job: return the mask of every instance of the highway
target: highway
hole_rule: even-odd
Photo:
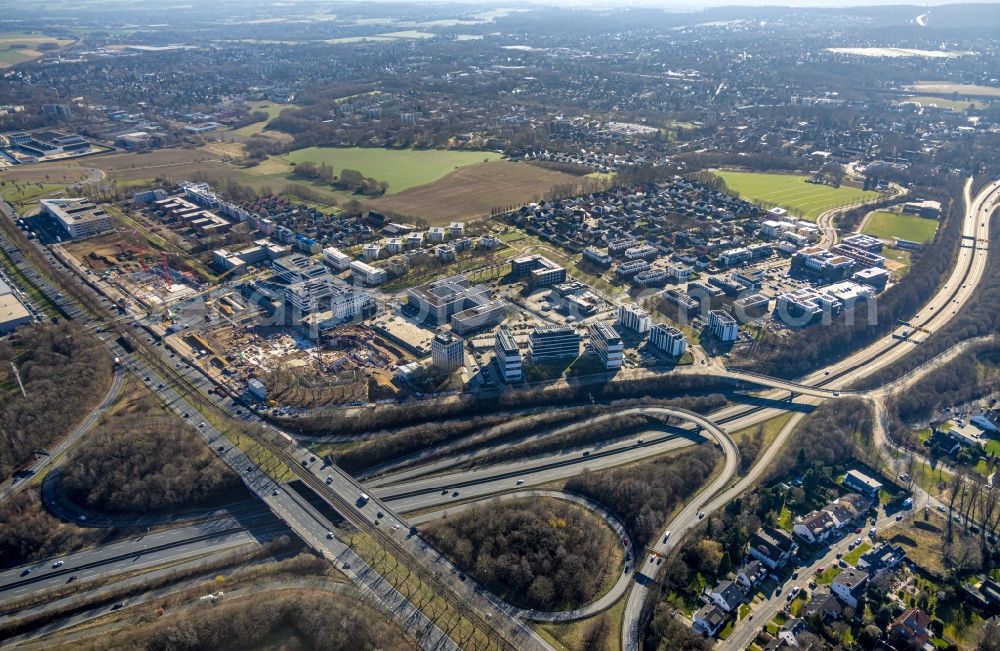
[[[70,582],[71,577],[82,584],[91,579],[102,578],[114,574],[148,568],[231,547],[256,543],[286,531],[285,527],[270,514],[247,522],[223,520],[153,533],[11,569],[0,572],[0,604],[34,593],[63,586]]]
[[[989,208],[982,205],[988,201],[991,206],[1000,181],[993,183],[973,201],[970,196],[971,178],[965,189],[966,200],[970,206],[963,225],[964,244],[952,275],[935,297],[910,322],[910,328],[921,328],[932,332],[944,325],[971,296],[985,269]],[[706,429],[723,448],[726,455],[726,469],[701,494],[706,497],[694,500],[674,519],[669,528],[672,533],[665,541],[661,537],[653,550],[666,554],[687,529],[696,524],[698,511],[716,509],[734,489],[744,489],[757,479],[802,415],[795,416],[746,477],[723,495],[699,509],[697,504],[725,489],[734,476],[738,452],[724,431],[711,421],[725,422],[729,429],[737,429],[762,422],[785,411],[776,407],[749,407],[739,405],[718,411],[705,419],[712,427]],[[888,335],[862,351],[794,383],[774,378],[765,380],[811,389],[797,404],[816,404],[833,396],[833,391],[845,391],[850,384],[891,363],[913,348],[914,343]],[[287,492],[274,485],[237,448],[230,448],[222,455],[269,506],[312,546],[322,548],[327,546],[321,537],[317,545],[316,536],[323,536],[325,525],[304,505],[285,499]],[[633,649],[637,644],[643,592],[654,577],[656,564],[646,562],[636,576],[637,580],[626,608],[626,624],[623,628],[624,648]],[[177,409],[194,409],[169,387],[160,393]],[[340,497],[357,493],[360,487],[345,475],[343,484],[335,487]],[[428,482],[426,486],[417,485],[427,498],[427,506],[441,503]],[[200,430],[210,444],[219,440],[219,433],[210,426]],[[764,396],[776,400],[788,391],[806,393],[792,388],[773,389]],[[662,451],[639,446],[637,458]],[[403,528],[406,522],[393,516],[391,523]],[[435,491],[452,478],[444,477],[433,487]],[[477,485],[488,485],[484,474],[476,479]],[[324,549],[324,555],[331,553],[335,559],[337,549]],[[470,490],[463,488],[459,497],[468,498]],[[511,490],[509,478],[504,478],[506,483],[502,490]],[[202,382],[199,373],[182,369],[185,374],[192,373]],[[518,472],[516,464],[506,472]],[[762,377],[748,380],[761,383]],[[639,608],[633,607],[633,601],[638,601]],[[374,498],[369,504],[380,504]],[[423,503],[412,508],[423,508]]]

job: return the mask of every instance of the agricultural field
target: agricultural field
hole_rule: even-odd
[[[994,97],[1000,97],[1000,87],[986,86],[971,84],[963,84],[940,81],[920,81],[915,84],[904,87],[904,90],[919,92],[938,93],[944,95],[957,94],[961,96]]]
[[[376,209],[383,209],[423,219],[429,224],[438,225],[457,220],[465,220],[488,216],[493,208],[516,206],[541,198],[556,184],[578,184],[582,178],[526,164],[507,161],[494,161],[461,168],[432,183],[393,194],[390,180],[390,196],[377,198],[369,203]]]
[[[294,151],[279,158],[288,163],[299,163],[307,161],[318,164],[327,163],[338,173],[345,168],[359,171],[365,176],[388,182],[388,193],[391,194],[434,182],[457,169],[487,161],[499,160],[503,156],[495,152],[478,152],[443,150],[397,150],[353,147],[349,148],[312,147]]]
[[[876,211],[867,218],[862,232],[877,237],[888,240],[896,238],[922,243],[932,241],[939,225],[939,221],[935,219],[884,211]]]
[[[50,37],[40,33],[22,32],[0,32],[0,69],[8,67],[43,56],[46,48],[62,48],[73,40]],[[44,43],[45,48],[37,49]]]
[[[936,97],[914,96],[897,101],[896,104],[913,104],[919,107],[926,107],[935,106],[939,108],[944,108],[951,109],[955,111],[962,112],[969,108],[978,109],[984,106],[984,102],[967,99],[951,99],[940,97]]]
[[[836,188],[826,185],[807,183],[808,176],[800,175],[743,172],[722,170],[715,173],[726,182],[729,189],[739,194],[743,199],[766,206],[778,206],[783,207],[809,221],[815,221],[819,215],[830,209],[865,201],[872,201],[879,196],[877,192],[865,191],[858,188],[843,186]]]

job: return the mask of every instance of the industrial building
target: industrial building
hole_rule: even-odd
[[[440,332],[434,336],[431,342],[431,356],[434,369],[443,372],[450,372],[464,365],[464,343],[462,338],[447,332]]]
[[[619,325],[634,331],[641,335],[649,332],[652,325],[651,317],[647,311],[635,305],[624,305],[618,307],[617,314],[617,321]]]
[[[663,351],[667,354],[676,357],[683,355],[687,349],[687,341],[684,335],[679,329],[663,324],[656,324],[651,327],[649,338],[649,343],[658,349]]]
[[[623,363],[624,345],[618,333],[613,327],[606,323],[599,321],[592,324],[589,329],[591,340],[591,352],[598,357],[606,369],[619,369]]]
[[[529,335],[529,353],[533,363],[543,363],[564,360],[575,360],[579,355],[581,336],[575,329],[569,326],[560,326],[555,325],[536,328]]]
[[[497,332],[495,340],[494,359],[498,367],[500,378],[509,383],[522,380],[522,357],[516,341],[507,328],[501,327]]]
[[[25,306],[13,292],[12,288],[2,280],[0,280],[0,334],[6,334],[14,330],[19,326],[29,322],[32,320],[31,314]]]

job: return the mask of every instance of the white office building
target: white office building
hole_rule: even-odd
[[[635,305],[624,305],[618,307],[617,314],[617,320],[619,325],[634,331],[641,335],[649,332],[652,325],[651,318],[647,311]]]
[[[111,217],[101,208],[84,198],[69,198],[65,199],[50,199],[40,201],[42,211],[56,221],[72,240],[82,239],[103,233],[113,228]]]
[[[324,261],[335,269],[342,271],[349,268],[351,261],[350,257],[334,247],[324,248],[322,253]]]
[[[498,367],[500,377],[506,382],[513,382],[522,380],[522,357],[517,344],[507,327],[501,327],[497,332],[495,340],[494,359]]]
[[[663,324],[656,324],[650,329],[649,341],[653,346],[671,356],[678,357],[684,354],[687,349],[687,341],[684,335],[679,329]]]
[[[432,364],[435,369],[444,372],[450,372],[464,365],[464,343],[462,338],[447,332],[440,332],[434,336],[431,342],[431,350]]]
[[[592,324],[589,329],[591,340],[591,352],[597,356],[607,369],[619,369],[623,363],[624,345],[619,335],[611,325],[599,321]]]
[[[709,312],[709,331],[718,340],[724,342],[732,342],[738,340],[739,330],[738,323],[734,317],[724,310],[713,310]]]

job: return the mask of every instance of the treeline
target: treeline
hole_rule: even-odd
[[[366,195],[383,195],[388,189],[388,182],[364,176],[360,171],[349,169],[343,169],[338,176],[329,164],[325,163],[316,164],[308,161],[304,161],[295,165],[291,174],[292,178],[312,180],[327,184],[338,189]]]
[[[887,368],[868,377],[858,385],[862,388],[873,388],[903,376],[909,372],[957,344],[990,335],[1000,335],[1000,293],[1000,219],[994,217],[991,223],[990,248],[987,266],[979,286],[970,301],[950,320],[946,326],[930,335],[925,341]],[[947,309],[944,305],[937,309]]]
[[[790,378],[797,377],[838,359],[875,341],[895,328],[900,320],[907,320],[928,302],[952,267],[958,247],[964,210],[960,201],[953,201],[933,245],[913,254],[910,272],[898,283],[876,298],[875,318],[869,318],[868,309],[862,305],[852,312],[845,312],[835,317],[830,325],[815,325],[794,331],[789,336],[779,336],[765,331],[761,339],[755,342],[752,354],[748,358],[737,360],[734,365],[768,375]]]
[[[604,505],[620,519],[631,534],[636,548],[643,548],[666,525],[666,519],[676,506],[696,492],[710,477],[719,458],[719,453],[713,445],[702,445],[691,451],[685,450],[677,456],[624,468],[617,468],[595,472],[586,471],[568,481],[565,487],[567,491],[587,496]]]
[[[65,322],[58,325],[41,325],[22,328],[0,343],[0,477],[7,477],[32,458],[34,450],[45,447],[64,435],[97,405],[110,385],[112,376],[111,359],[102,343],[76,324]],[[15,377],[13,363],[17,370]]]
[[[832,466],[848,460],[862,449],[868,452],[861,457],[868,459],[876,453],[871,445],[858,445],[869,443],[873,440],[874,414],[869,404],[861,398],[842,398],[823,403],[805,418],[788,440],[772,470],[772,474],[776,476],[793,470],[800,471],[815,465]]]
[[[0,568],[11,567],[67,553],[89,545],[103,544],[116,535],[112,529],[87,528],[82,529],[66,525],[48,513],[41,501],[38,489],[25,489],[0,503]]]
[[[242,496],[242,483],[200,438],[177,420],[129,414],[125,416],[117,416],[99,431],[68,461],[61,474],[61,485],[69,498],[79,504],[99,511],[121,513],[165,511],[179,507],[192,507],[233,502]]]
[[[661,417],[641,414],[619,416],[612,421],[596,423],[585,422],[570,431],[502,451],[483,460],[487,462],[518,458],[523,456],[540,454],[554,450],[560,450],[588,444],[612,438],[620,438],[659,425],[662,421]],[[658,402],[657,407],[681,407],[699,413],[705,413],[725,406],[728,402],[722,394],[712,395]]]
[[[719,376],[666,374],[658,377],[617,381],[599,385],[588,385],[506,392],[496,396],[483,397],[465,396],[458,401],[441,404],[433,400],[414,404],[392,405],[347,417],[338,410],[322,410],[301,418],[280,420],[282,426],[306,435],[333,435],[356,434],[429,422],[438,422],[443,419],[486,414],[509,409],[556,405],[561,408],[570,405],[612,400],[666,398],[722,393],[739,387],[738,382]]]
[[[220,651],[278,647],[290,650],[321,649],[328,651],[412,651],[418,646],[384,616],[356,599],[344,595],[315,590],[298,590],[258,594],[252,598],[224,601],[216,605],[203,605],[181,611],[145,625],[122,627],[110,636],[99,636],[88,642],[74,642],[76,649],[142,649],[146,651],[194,651],[204,649]]]
[[[1000,390],[1000,374],[996,373],[1000,365],[1000,348],[988,347],[984,349],[966,351],[923,377],[904,392],[899,393],[890,402],[901,419],[910,423],[929,419],[935,416],[942,407],[962,404]]]
[[[583,508],[557,499],[532,499],[509,502],[493,502],[433,523],[422,530],[431,543],[501,598],[521,607],[551,610],[578,607],[596,598],[605,578],[619,569],[608,565],[616,541],[612,532]]]
[[[598,413],[598,408],[587,406],[531,415],[512,419],[509,414],[494,414],[434,422],[427,422],[398,429],[392,428],[373,433],[369,439],[340,453],[337,458],[338,465],[352,474],[356,474],[385,462],[474,435],[480,432],[484,435],[476,438],[477,444],[492,443],[517,436],[526,436],[540,429]]]

